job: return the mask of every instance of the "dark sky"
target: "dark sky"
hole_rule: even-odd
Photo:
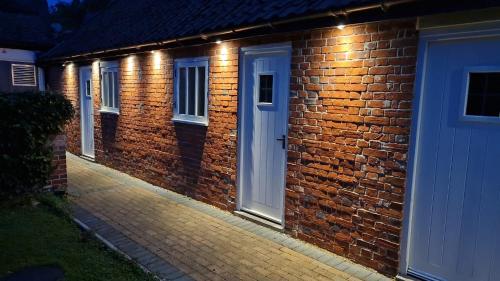
[[[72,0],[48,0],[48,2],[49,6],[53,6],[55,4],[59,2],[69,2]]]

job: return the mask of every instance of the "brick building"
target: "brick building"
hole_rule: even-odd
[[[500,248],[500,239],[490,233],[500,230],[500,208],[490,198],[500,199],[494,171],[500,167],[494,160],[500,153],[494,144],[500,140],[498,132],[500,92],[494,86],[500,56],[494,54],[494,46],[500,46],[497,3],[490,1],[427,4],[421,1],[291,1],[199,1],[186,5],[181,1],[162,1],[148,0],[132,5],[127,1],[113,1],[110,6],[85,24],[78,32],[43,56],[49,85],[65,94],[76,108],[77,115],[66,130],[69,151],[155,184],[252,219],[265,220],[268,225],[389,275],[412,276],[430,280],[493,280],[500,277],[500,257],[489,244]],[[485,257],[492,261],[488,266],[477,261]],[[474,55],[471,48],[483,52],[483,56]]]

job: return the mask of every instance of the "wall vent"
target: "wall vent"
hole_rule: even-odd
[[[36,76],[35,67],[34,65],[24,64],[12,64],[11,68],[12,70],[12,82],[13,86],[36,86]]]

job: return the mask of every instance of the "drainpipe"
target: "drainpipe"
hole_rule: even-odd
[[[166,40],[157,42],[141,44],[132,46],[110,49],[63,57],[46,60],[49,61],[70,61],[78,58],[118,52],[139,53],[141,48],[150,48],[161,47],[169,44],[176,43],[180,44],[184,41],[194,40],[198,39],[209,40],[207,39],[225,35],[232,34],[269,27],[273,28],[278,25],[288,24],[302,21],[311,20],[329,17],[346,17],[352,13],[367,11],[369,10],[380,9],[385,12],[394,6],[416,2],[419,0],[387,0],[363,6],[348,8],[337,10],[331,10],[321,13],[281,20],[274,21],[260,24],[214,32],[195,35]]]

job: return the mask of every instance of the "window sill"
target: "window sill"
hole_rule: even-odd
[[[101,113],[110,114],[119,115],[119,113],[120,115],[119,110],[109,109],[105,108],[101,108],[99,111]]]
[[[476,123],[495,124],[500,124],[500,116],[498,117],[492,116],[488,116],[470,115],[465,115],[461,116],[461,121],[468,122]]]
[[[176,117],[172,118],[172,120],[175,123],[179,123],[195,125],[208,127],[208,121],[202,121],[188,120]]]

